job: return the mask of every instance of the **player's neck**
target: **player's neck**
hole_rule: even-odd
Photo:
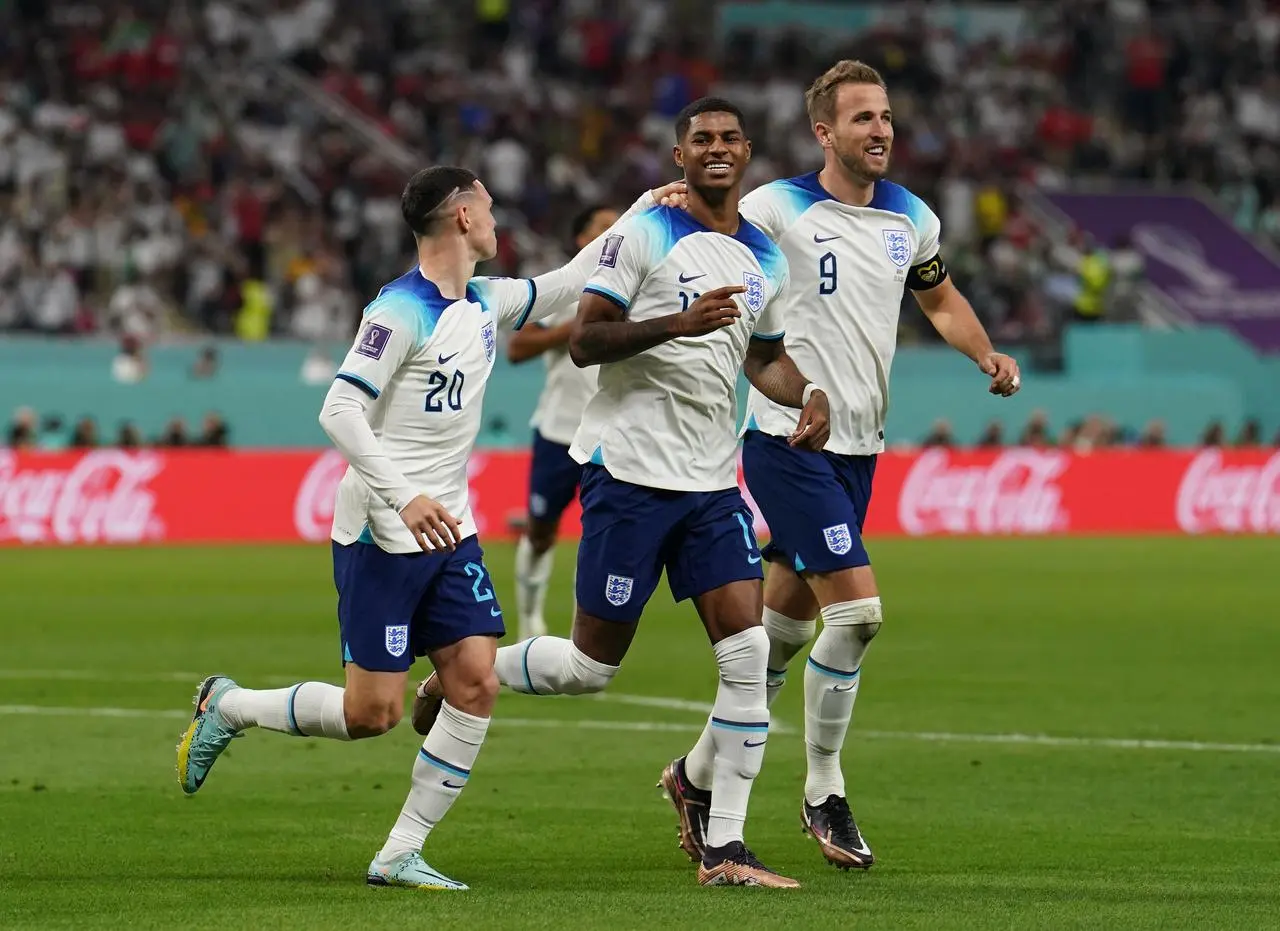
[[[855,206],[867,206],[874,197],[874,181],[868,181],[856,178],[840,166],[828,164],[820,172],[818,178],[820,185],[837,200],[843,203]]]
[[[687,212],[698,222],[714,232],[731,235],[737,232],[740,221],[738,206],[739,202],[738,189],[712,192],[711,199],[690,185],[687,189]]]
[[[456,300],[465,297],[468,280],[474,276],[475,260],[470,255],[463,240],[449,241],[440,243],[423,240],[419,242],[418,267],[423,277],[435,284],[443,298]]]

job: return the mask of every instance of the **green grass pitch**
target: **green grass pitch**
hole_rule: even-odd
[[[428,861],[474,887],[465,895],[366,889],[363,872],[401,807],[418,741],[406,724],[381,740],[345,745],[254,731],[234,745],[196,798],[183,798],[174,775],[174,748],[199,676],[222,671],[251,686],[279,686],[308,677],[340,681],[334,602],[326,547],[2,550],[0,561],[0,927],[57,928],[920,928],[1280,928],[1280,540],[1274,539],[877,541],[873,547],[888,619],[870,654],[844,760],[854,809],[880,862],[867,874],[843,874],[825,865],[797,822],[803,775],[801,692],[795,675],[775,707],[776,728],[751,803],[747,840],[766,863],[803,881],[803,890],[701,889],[675,843],[674,816],[654,785],[663,765],[690,746],[715,687],[712,657],[695,617],[660,589],[609,698],[537,698],[505,694],[468,789],[426,847]],[[548,611],[568,630],[572,550],[561,550]],[[512,549],[491,546],[487,558],[510,617]],[[1017,734],[1069,738],[1055,743],[1006,740]],[[1135,747],[1108,739],[1168,742]]]

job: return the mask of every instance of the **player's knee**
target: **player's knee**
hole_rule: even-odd
[[[458,681],[451,681],[446,692],[446,699],[450,705],[462,712],[483,717],[489,716],[495,706],[500,686],[498,678],[492,667],[467,676]]]
[[[542,521],[532,520],[526,530],[526,535],[535,556],[541,556],[554,546],[556,538],[556,527],[552,524]]]
[[[769,655],[769,636],[763,626],[755,626],[722,639],[714,646],[721,682],[741,688],[764,687]]]
[[[349,704],[345,709],[346,722],[348,733],[353,739],[359,739],[380,736],[392,730],[399,722],[403,713],[403,703],[388,699],[383,699],[374,697]]]
[[[822,611],[824,627],[842,631],[857,639],[864,647],[875,637],[883,623],[883,614],[881,600],[878,596],[826,606]]]
[[[618,667],[604,664],[592,659],[580,650],[575,644],[565,655],[562,694],[588,694],[603,691],[611,681],[617,671]]]

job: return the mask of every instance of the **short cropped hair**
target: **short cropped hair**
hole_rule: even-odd
[[[807,110],[811,123],[832,123],[835,118],[835,106],[838,89],[843,84],[873,84],[887,90],[885,82],[877,70],[861,61],[845,59],[838,62],[816,79],[806,92],[805,101]]]
[[[600,211],[615,209],[607,203],[597,202],[588,205],[578,212],[572,219],[570,230],[572,241],[576,241],[588,227]]]
[[[736,105],[724,98],[718,97],[703,97],[688,104],[677,114],[674,126],[676,142],[681,142],[688,131],[694,117],[702,114],[714,112],[722,112],[731,114],[735,116],[744,134],[746,133],[746,125],[742,111]]]
[[[431,215],[456,191],[472,189],[478,179],[475,173],[467,169],[454,166],[433,166],[418,171],[410,178],[403,191],[401,199],[401,210],[404,220],[416,236],[429,235],[437,219]]]

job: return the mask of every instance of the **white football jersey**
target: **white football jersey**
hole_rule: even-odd
[[[597,388],[598,367],[594,366],[578,368],[570,357],[567,345],[562,345],[546,351],[543,355],[546,367],[546,379],[530,424],[548,441],[566,446],[571,443],[581,420],[585,406]],[[573,300],[535,325],[553,327],[572,321],[576,316],[579,294]]]
[[[830,395],[831,435],[826,451],[843,454],[871,454],[883,451],[890,370],[896,346],[900,307],[909,271],[914,268],[921,281],[932,282],[939,276],[941,266],[928,266],[939,251],[940,221],[924,202],[905,188],[887,181],[877,181],[871,202],[864,207],[846,205],[832,197],[819,183],[817,173],[775,181],[755,189],[743,199],[740,211],[782,249],[790,269],[790,282],[781,299],[787,325],[787,351],[802,372]],[[745,427],[784,437],[795,429],[796,412],[771,402],[752,387]]]
[[[701,337],[672,339],[627,359],[599,366],[599,388],[589,401],[570,450],[576,461],[600,463],[616,479],[649,487],[683,491],[713,491],[736,487],[736,381],[751,338],[781,339],[784,327],[778,295],[787,281],[787,260],[770,239],[744,218],[733,236],[712,232],[682,210],[657,206],[615,227],[605,240],[598,267],[585,289],[617,304],[636,322],[685,310],[703,292],[726,286],[744,286],[747,290],[735,298],[743,314],[734,324]]]
[[[522,326],[536,301],[531,279],[472,279],[462,300],[445,299],[417,267],[385,286],[365,310],[362,326],[336,377],[357,386],[376,401],[370,412],[370,425],[387,456],[417,491],[441,503],[458,521],[464,538],[477,532],[469,504],[467,464],[480,428],[483,396],[495,359],[497,325]],[[391,552],[417,552],[420,548],[391,502],[380,501],[350,466],[338,486],[331,539],[343,544],[364,540]]]

